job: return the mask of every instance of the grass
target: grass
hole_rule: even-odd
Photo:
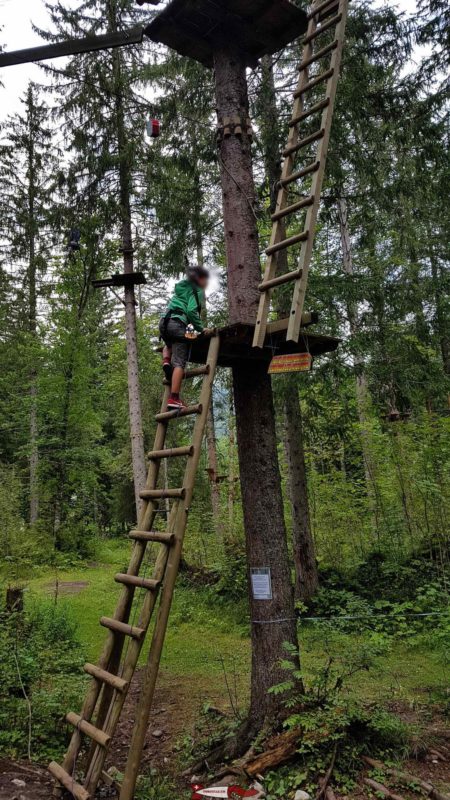
[[[162,662],[162,681],[169,682],[188,681],[206,700],[212,697],[227,702],[229,692],[226,681],[235,688],[242,708],[247,703],[250,662],[250,644],[247,627],[236,609],[212,603],[205,590],[194,591],[180,584],[176,591]],[[125,543],[107,543],[98,554],[98,561],[88,567],[79,566],[55,573],[47,569],[28,583],[27,603],[41,602],[44,597],[51,600],[56,576],[60,583],[85,581],[89,585],[76,594],[58,596],[58,602],[67,606],[71,617],[77,622],[83,653],[79,656],[96,663],[106,634],[99,624],[100,615],[112,615],[120,588],[113,580],[114,573],[123,570],[128,561],[130,547]],[[425,648],[414,648],[400,639],[377,659],[373,670],[353,676],[349,685],[349,693],[367,701],[384,703],[395,700],[411,705],[426,702],[430,695],[445,688],[445,671],[438,654]],[[303,668],[307,682],[317,664],[330,654],[338,661],[363,647],[370,647],[370,633],[350,634],[330,632],[310,624],[303,626],[300,632]],[[145,663],[150,636],[140,658],[141,666]]]

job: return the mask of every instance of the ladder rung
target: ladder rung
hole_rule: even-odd
[[[271,334],[286,330],[289,326],[290,318],[282,318],[268,322],[266,330],[267,334]],[[303,328],[315,324],[319,321],[319,316],[318,312],[305,312],[302,314],[301,327]]]
[[[165,498],[180,499],[184,498],[185,494],[185,488],[179,489],[157,489],[153,490],[145,489],[140,492],[140,498],[146,500],[163,499]]]
[[[308,19],[315,17],[319,14],[326,9],[338,7],[339,5],[339,0],[324,0],[324,1],[315,6],[312,6],[311,10],[308,15]]]
[[[286,216],[313,204],[314,200],[314,196],[312,195],[308,197],[301,200],[274,213],[271,217],[274,222],[279,220]]]
[[[105,627],[114,632],[129,636],[137,640],[141,640],[145,635],[145,630],[141,628],[135,627],[111,618],[105,617],[100,618],[100,624]]]
[[[336,48],[338,44],[338,40],[337,39],[332,42],[321,49],[312,54],[309,58],[301,62],[299,66],[299,72],[305,69],[315,62],[319,60],[325,56]]]
[[[118,676],[108,672],[95,665],[88,663],[86,663],[83,668],[85,672],[95,678],[95,679],[107,684],[118,691],[122,693],[126,691],[129,685],[129,683]]]
[[[156,460],[176,457],[187,456],[192,456],[194,452],[194,448],[191,444],[191,446],[181,447],[163,450],[155,451],[151,451],[148,455],[149,460]]]
[[[309,82],[295,91],[294,96],[296,99],[308,91],[316,86],[332,77],[334,73],[334,69],[330,68],[329,70],[325,71]]]
[[[153,531],[150,532],[134,530],[129,533],[129,538],[139,541],[152,542],[157,542],[168,545],[172,545],[175,539],[175,534],[163,532]]]
[[[330,99],[331,98],[327,97],[326,98],[312,106],[308,109],[304,111],[290,121],[289,126],[292,127],[296,126],[299,123],[313,114],[318,112],[329,105]]]
[[[298,180],[318,170],[320,165],[320,161],[316,161],[304,168],[280,180],[278,184],[282,187],[285,187],[294,181]]]
[[[66,716],[66,721],[98,744],[103,747],[107,747],[110,742],[112,737],[85,720],[80,716],[70,711]]]
[[[304,241],[308,238],[308,231],[303,231],[302,233],[292,236],[277,243],[271,246],[265,251],[268,256],[285,249],[294,244]]]
[[[295,270],[295,271],[281,275],[269,280],[263,282],[258,287],[260,292],[264,292],[269,290],[280,285],[293,281],[299,280],[302,275],[302,270]]]
[[[191,415],[197,414],[201,414],[203,409],[201,404],[196,404],[198,405],[189,406],[185,408],[177,409],[172,410],[155,415],[155,420],[158,422],[163,422],[184,417]]]
[[[203,375],[209,375],[210,371],[210,365],[206,365],[204,366],[185,371],[183,380],[193,379],[194,378]],[[164,379],[163,384],[165,385],[169,385],[169,381],[165,380]]]
[[[335,16],[331,18],[328,22],[324,23],[308,36],[303,39],[303,44],[308,44],[320,35],[328,30],[332,27],[337,25],[342,19],[342,13],[340,13]]]
[[[191,369],[186,371],[184,375],[184,379],[191,379],[203,375],[210,375],[210,365],[207,364],[203,366]]]
[[[73,776],[65,771],[60,765],[55,762],[51,762],[48,767],[48,769],[52,776],[77,800],[90,800],[90,795],[85,788],[74,780]]]
[[[135,576],[122,573],[115,574],[114,580],[118,583],[122,584],[136,587],[143,588],[149,591],[156,591],[160,584],[158,581],[143,578],[139,576]]]
[[[321,128],[303,139],[296,144],[289,146],[284,150],[283,154],[285,157],[297,152],[315,141],[323,137],[325,132],[325,128]]]

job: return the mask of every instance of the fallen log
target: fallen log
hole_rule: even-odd
[[[266,751],[257,755],[257,756],[244,764],[242,766],[248,774],[253,776],[287,763],[295,756],[301,732],[300,730],[293,730],[281,734],[272,738]]]

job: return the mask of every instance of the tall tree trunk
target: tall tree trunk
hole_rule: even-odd
[[[309,602],[320,584],[309,512],[307,481],[305,464],[303,430],[297,382],[295,378],[287,382],[283,400],[285,443],[287,459],[292,518],[293,553],[296,577],[295,584],[295,597],[305,602]],[[276,100],[276,93],[271,56],[265,56],[262,60],[262,81],[259,96],[259,105],[261,117],[261,130],[266,176],[269,184],[270,202],[270,213],[275,211],[277,196],[277,185],[280,175],[280,156],[281,142],[278,134],[280,129]],[[288,272],[287,251],[282,251],[278,256],[280,273]],[[285,308],[280,308],[280,316],[288,316],[289,310]]]
[[[301,412],[296,383],[294,381],[284,400],[285,430],[285,446],[289,476],[289,487],[292,510],[293,532],[293,551],[296,575],[295,588],[296,599],[309,603],[319,587],[319,579],[314,540],[312,534],[310,520],[302,420]]]
[[[142,503],[139,494],[146,484],[146,468],[142,419],[137,338],[136,305],[134,286],[125,287],[124,299],[125,303],[125,326],[127,354],[128,388],[131,450],[136,510],[138,519]],[[124,273],[131,274],[134,270],[134,262],[131,211],[131,167],[125,127],[125,115],[122,91],[121,66],[120,53],[114,52],[113,57],[115,108],[116,112],[116,131],[119,161],[119,175],[120,209],[122,224],[122,242]],[[113,31],[117,30],[115,15],[111,13],[111,27]]]
[[[28,226],[29,248],[28,277],[28,328],[34,346],[37,336],[37,300],[36,277],[36,224],[35,219],[36,175],[35,152],[34,146],[33,91],[31,85],[28,90],[27,104],[29,133],[28,152]],[[30,525],[33,526],[37,523],[39,515],[39,495],[38,472],[39,463],[38,440],[37,395],[37,372],[33,353],[33,361],[30,371],[29,380],[30,406],[29,429],[30,436],[29,475],[29,517]]]
[[[285,655],[285,642],[298,648],[293,588],[291,582],[278,460],[272,387],[265,362],[254,361],[233,367],[233,378],[242,497],[246,538],[252,642],[252,678],[249,720],[251,730],[256,731],[267,721],[273,722],[283,711],[283,701],[280,695],[268,693],[271,687],[286,679],[279,662]],[[228,296],[230,323],[255,322],[259,298],[257,287],[261,278],[257,226],[255,214],[256,199],[252,167],[251,144],[244,125],[241,138],[234,135],[222,139],[219,150],[221,170],[226,249],[228,266]],[[217,109],[220,123],[226,117],[248,117],[248,96],[244,61],[230,43],[229,49],[218,50],[215,55],[215,77]],[[255,600],[251,587],[250,570],[268,567],[271,572],[273,600]]]
[[[364,369],[364,360],[359,354],[353,353],[353,360],[355,372],[357,411],[359,420],[364,469],[367,491],[372,503],[375,522],[378,528],[378,518],[375,482],[375,470],[370,450],[369,420],[368,416],[369,392]],[[341,196],[337,202],[343,265],[344,271],[349,277],[354,275],[353,259],[350,235],[348,224],[348,210],[346,200]],[[355,336],[359,330],[358,308],[350,292],[349,299],[347,303],[347,315],[351,335]]]

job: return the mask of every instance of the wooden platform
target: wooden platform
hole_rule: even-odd
[[[214,50],[230,41],[237,42],[241,51],[245,54],[248,66],[254,66],[263,55],[277,52],[304,33],[307,26],[306,13],[287,0],[172,0],[166,7],[145,29],[145,34],[153,40],[164,44],[181,54],[196,60],[209,67],[213,67],[213,56]]]
[[[280,330],[267,336],[265,348],[256,348],[252,346],[254,331],[254,324],[235,324],[220,329],[221,344],[219,354],[218,365],[224,367],[231,367],[240,362],[263,361],[269,364],[274,355],[309,352],[313,357],[322,355],[336,350],[340,342],[338,338],[311,333],[305,329],[301,334],[299,343],[286,342],[286,329]],[[209,340],[200,338],[192,343],[190,362],[202,364],[206,362],[209,344]]]

